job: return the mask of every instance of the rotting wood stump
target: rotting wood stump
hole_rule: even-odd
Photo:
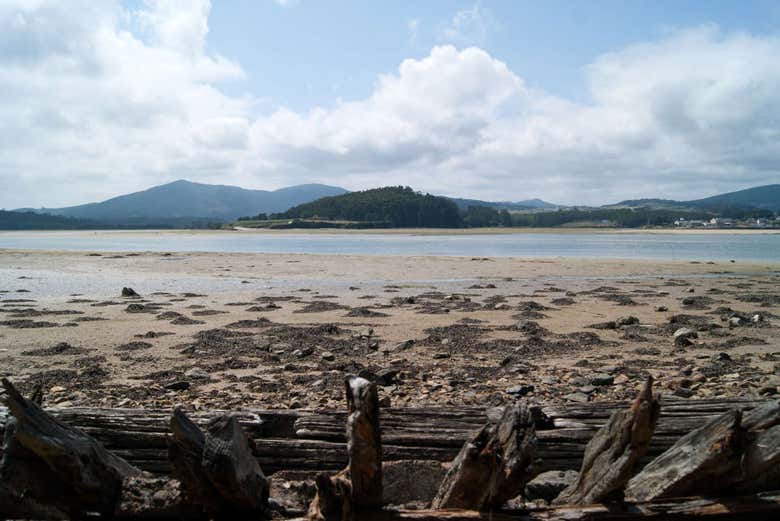
[[[333,476],[321,473],[316,477],[317,494],[310,506],[308,518],[313,521],[333,521],[350,520],[356,515],[364,516],[369,512],[380,509],[383,501],[382,492],[382,449],[377,388],[376,384],[358,376],[347,376],[345,380],[345,388],[348,407],[348,416],[346,421],[348,464],[347,468]]]
[[[613,414],[605,425],[597,431],[586,447],[583,462],[577,480],[554,500],[554,504],[589,504],[601,502],[616,495],[621,495],[624,487],[632,476],[640,459],[646,454],[659,416],[661,405],[652,392],[652,378],[649,377],[644,387],[630,408]]]
[[[470,441],[466,442],[447,473],[432,504],[433,509],[458,508],[480,510],[490,508],[498,508],[506,502],[522,493],[526,483],[530,480],[536,445],[535,429],[530,410],[524,401],[507,407],[497,425],[486,424]]]
[[[172,436],[169,442],[169,455],[172,464],[174,477],[179,480],[184,491],[187,503],[201,506],[209,516],[226,519],[268,516],[269,483],[252,454],[253,444],[243,431],[235,416],[221,416],[211,421],[204,432],[186,416],[182,409],[176,408],[171,418],[170,425]]]
[[[140,476],[142,472],[107,450],[90,436],[57,420],[48,414],[35,402],[24,398],[7,379],[1,379],[5,393],[4,401],[14,418],[5,431],[3,459],[0,463],[0,480],[3,494],[1,506],[12,513],[28,511],[36,515],[50,514],[56,516],[66,513],[71,517],[78,517],[87,511],[112,515],[120,498],[123,480],[135,476]]]

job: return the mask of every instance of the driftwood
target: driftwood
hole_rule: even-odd
[[[652,378],[648,378],[644,387],[630,409],[614,413],[606,424],[598,431],[587,445],[581,469],[576,481],[556,498],[553,504],[589,504],[601,502],[621,493],[626,484],[632,476],[639,461],[646,453],[660,413],[660,404],[652,393]]]
[[[34,402],[23,397],[7,379],[1,379],[6,394],[4,401],[14,417],[13,423],[8,426],[5,433],[3,458],[0,464],[0,478],[4,486],[1,508],[8,508],[11,514],[0,511],[2,515],[17,515],[26,511],[30,514],[43,517],[61,517],[66,513],[73,518],[89,511],[112,515],[120,499],[123,480],[143,473],[112,453],[90,436],[53,418]]]
[[[279,410],[245,409],[234,411],[242,427],[255,443],[255,455],[262,469],[268,474],[281,470],[338,471],[348,465],[344,427],[347,415],[341,411]],[[464,443],[487,422],[496,423],[502,414],[502,408],[453,407],[382,409],[382,427],[383,457],[385,461],[418,460],[453,461]],[[167,441],[170,410],[155,409],[53,408],[47,410],[52,416],[93,436],[108,449],[138,468],[160,475],[170,475]],[[537,433],[537,471],[580,469],[586,445],[596,431],[605,424],[614,412],[629,407],[629,402],[595,402],[584,404],[531,407]],[[684,435],[734,407],[746,410],[768,403],[767,401],[741,398],[688,400],[665,397],[662,411],[644,463],[665,451]],[[202,428],[211,420],[230,411],[213,410],[193,413],[189,417]],[[0,430],[4,429],[6,410],[0,406]]]
[[[667,451],[649,464],[628,483],[625,496],[633,500],[648,500],[700,493],[717,493],[723,491],[751,492],[769,488],[780,488],[780,473],[776,470],[780,463],[780,402],[771,402],[744,415],[739,408],[728,412],[686,435]]]
[[[178,408],[172,415],[170,424],[172,435],[170,440],[169,453],[175,477],[181,482],[188,503],[202,506],[206,513],[219,518],[246,518],[266,515],[268,510],[269,483],[252,454],[252,443],[244,433],[234,416],[222,416],[210,422],[205,433]]]
[[[670,449],[647,465],[640,473],[630,480],[626,488],[626,498],[635,501],[640,501],[689,495],[699,490],[711,490],[716,487],[737,470],[743,446],[744,431],[741,425],[742,415],[741,410],[734,410],[726,413],[682,438]]]
[[[531,414],[526,404],[521,402],[512,406],[507,407],[497,425],[485,425],[470,441],[466,442],[447,473],[432,504],[433,509],[458,508],[480,510],[487,508],[499,507],[508,500],[520,494],[532,476],[531,471],[536,443],[535,429]]]
[[[348,416],[346,421],[348,464],[347,468],[333,476],[321,473],[316,478],[317,494],[310,506],[308,517],[312,520],[352,520],[353,513],[360,512],[362,516],[366,512],[380,508],[382,504],[382,447],[379,420],[378,395],[376,385],[361,377],[349,376],[345,379],[346,398],[348,405]]]

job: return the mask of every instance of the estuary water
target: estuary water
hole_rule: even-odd
[[[338,254],[396,255],[549,258],[553,257],[719,261],[728,260],[763,262],[780,262],[780,233],[730,233],[712,232],[690,233],[561,232],[547,233],[427,233],[337,233],[210,231],[25,231],[21,232],[0,232],[0,249],[51,250],[104,252],[235,252],[258,253]]]

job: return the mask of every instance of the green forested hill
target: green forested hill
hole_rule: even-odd
[[[447,198],[419,193],[408,187],[385,187],[323,198],[291,208],[285,212],[272,215],[272,218],[338,220],[377,223],[392,227],[458,227],[462,225],[457,205]]]

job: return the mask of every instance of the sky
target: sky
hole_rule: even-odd
[[[495,200],[519,200],[537,197],[560,204],[607,204],[630,198],[657,197],[685,200],[780,181],[780,4],[776,1],[535,1],[207,0],[0,0],[0,208],[57,207],[96,201],[179,179],[265,190],[316,181],[353,190],[400,184],[435,194]]]

